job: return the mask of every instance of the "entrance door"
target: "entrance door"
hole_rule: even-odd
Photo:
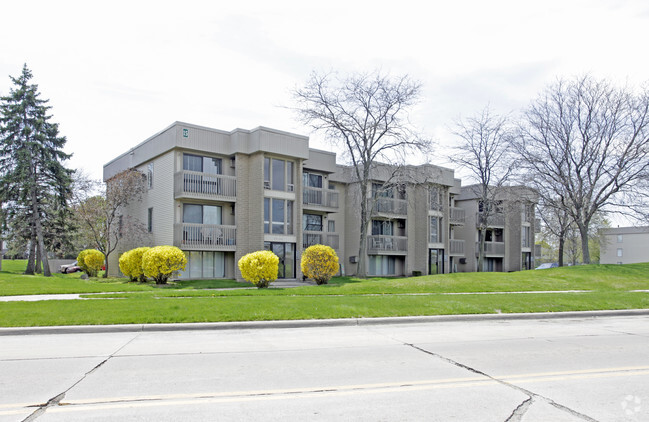
[[[278,278],[281,279],[290,279],[295,278],[295,244],[293,243],[265,242],[265,249],[269,250],[279,257]]]
[[[429,249],[429,274],[444,274],[444,249]]]

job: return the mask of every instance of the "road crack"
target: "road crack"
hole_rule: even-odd
[[[48,400],[45,404],[36,405],[31,407],[39,407],[21,422],[32,422],[45,413],[48,408],[64,405],[66,403],[61,403],[68,392],[96,371],[111,359],[125,347],[137,338],[142,333],[139,333],[119,347],[106,358],[86,373],[69,387],[61,393]]]
[[[506,421],[520,421],[520,419],[533,403],[535,401],[542,401],[558,409],[568,413],[576,417],[589,422],[598,422],[596,419],[560,404],[551,399],[533,392],[522,387],[492,376],[484,372],[461,363],[454,360],[409,343],[402,343],[405,345],[419,351],[435,357],[448,363],[471,372],[488,378],[500,384],[518,391],[528,396],[528,399],[518,406]],[[516,418],[517,413],[521,416]]]

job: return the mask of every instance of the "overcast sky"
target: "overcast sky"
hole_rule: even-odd
[[[18,76],[25,62],[32,71],[43,98],[49,98],[54,120],[67,140],[66,151],[75,154],[67,167],[80,168],[100,179],[103,164],[177,120],[229,131],[264,126],[311,136],[310,147],[336,151],[296,121],[294,114],[282,106],[291,106],[290,89],[303,85],[312,71],[371,71],[378,68],[393,75],[408,74],[424,84],[423,98],[411,118],[422,132],[434,138],[444,147],[457,142],[447,130],[459,116],[474,115],[489,103],[497,112],[515,112],[526,106],[546,85],[559,77],[570,77],[588,72],[621,83],[639,84],[649,79],[649,3],[645,0],[560,0],[372,1],[163,1],[19,1],[0,2],[0,95],[7,95],[12,84],[8,76]],[[429,161],[448,166],[445,150],[441,148]]]

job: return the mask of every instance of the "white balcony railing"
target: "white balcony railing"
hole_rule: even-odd
[[[465,254],[465,240],[451,239],[449,241],[449,255],[454,256],[464,256]]]
[[[339,234],[335,233],[322,232],[314,231],[309,231],[305,230],[303,233],[303,248],[305,249],[310,246],[318,244],[329,246],[334,249],[339,249]]]
[[[505,246],[504,242],[485,242],[485,255],[496,256],[505,256]],[[476,256],[478,256],[479,252],[480,243],[476,241]]]
[[[236,250],[236,226],[224,225],[213,225],[189,223],[175,224],[175,244],[182,249],[226,250]]]
[[[176,197],[186,196],[200,198],[227,198],[236,199],[236,177],[183,170],[175,174],[175,193]]]
[[[407,252],[407,237],[403,236],[372,235],[367,237],[367,247],[368,253],[385,252]]]
[[[487,216],[487,220],[486,222],[488,227],[504,227],[505,223],[505,215],[502,213],[494,213]],[[483,213],[478,212],[476,215],[476,225],[478,228],[481,226],[481,222],[485,219]]]
[[[303,190],[303,204],[308,205],[314,205],[327,207],[332,208],[339,208],[339,197],[338,192],[331,190],[316,188],[308,188],[304,187]]]
[[[466,219],[466,214],[465,209],[461,208],[451,207],[450,209],[449,216],[449,220],[450,224],[458,225],[462,225],[465,223]]]
[[[403,215],[407,215],[407,200],[390,198],[374,198],[374,211],[377,213],[382,213]]]

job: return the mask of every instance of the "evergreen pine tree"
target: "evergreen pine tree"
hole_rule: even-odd
[[[10,225],[12,220],[27,222],[29,229],[24,231],[30,237],[30,250],[26,274],[32,274],[39,271],[42,262],[44,276],[51,276],[47,255],[45,229],[48,214],[55,215],[62,209],[67,208],[66,199],[70,196],[71,177],[72,171],[64,167],[61,162],[71,157],[62,151],[67,139],[59,135],[58,124],[50,122],[48,100],[39,99],[38,85],[29,83],[33,75],[25,63],[21,75],[17,78],[10,77],[14,85],[8,96],[0,97],[0,198],[7,208],[7,216]]]

